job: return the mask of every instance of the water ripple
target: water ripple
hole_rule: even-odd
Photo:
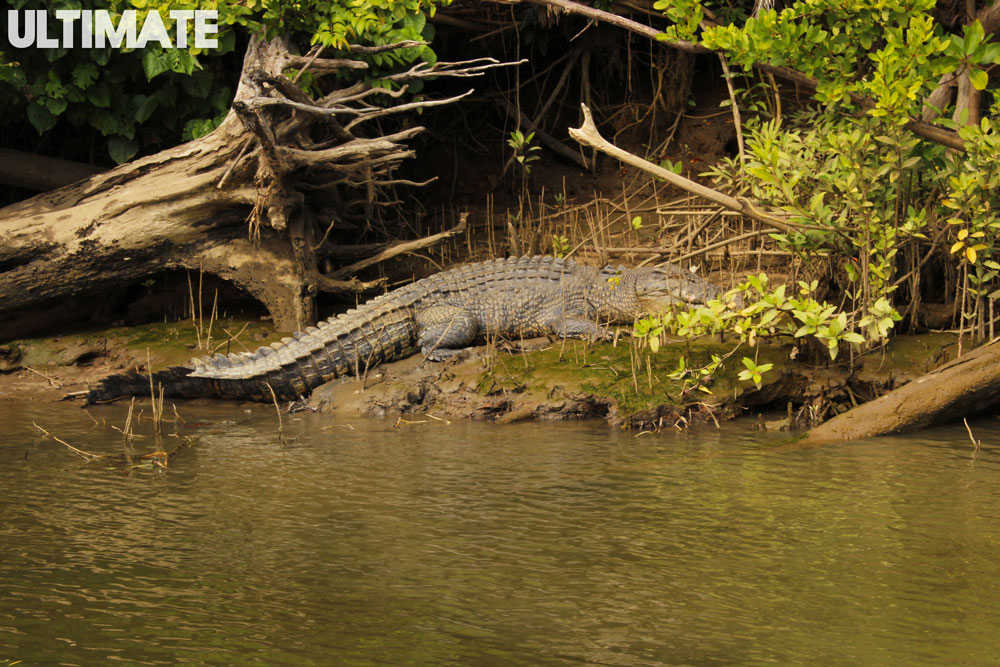
[[[70,409],[0,404],[6,439],[0,447],[0,658],[33,664],[447,664],[617,665],[807,663],[846,664],[984,663],[1000,654],[995,628],[1000,614],[1000,448],[1000,431],[989,422],[972,426],[985,445],[974,451],[963,428],[925,432],[919,436],[804,449],[735,428],[638,437],[587,424],[417,424],[394,430],[391,422],[333,423],[330,417],[306,415],[285,423],[295,440],[282,447],[270,412],[258,408],[249,413],[223,406],[185,407],[178,433],[198,440],[171,461],[169,471],[123,475],[112,465],[83,463],[31,427],[32,419],[89,452],[121,454],[120,435]],[[99,416],[118,425],[124,415],[114,407]]]

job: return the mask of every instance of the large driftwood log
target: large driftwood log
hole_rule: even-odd
[[[310,68],[319,78],[346,69],[367,69],[363,61],[320,58],[321,48],[303,57],[290,54],[285,41],[253,38],[248,49],[232,109],[217,130],[200,139],[121,166],[72,185],[0,209],[0,311],[9,322],[17,311],[73,302],[136,282],[167,269],[203,270],[236,284],[264,304],[280,330],[298,330],[315,320],[314,298],[318,291],[360,291],[372,287],[326,265],[337,246],[329,231],[335,227],[350,232],[360,223],[369,224],[371,212],[402,182],[391,174],[401,161],[413,155],[403,142],[424,129],[418,126],[384,135],[369,121],[402,111],[454,101],[463,96],[384,107],[371,103],[376,96],[401,97],[410,81],[438,76],[469,77],[501,64],[491,59],[458,63],[419,63],[406,71],[385,77],[400,85],[394,92],[361,82],[335,90],[314,101],[282,74],[289,68]],[[392,45],[352,48],[362,54],[418,45],[406,42]],[[12,335],[0,324],[0,338]]]
[[[202,269],[231,281],[250,293],[268,308],[280,328],[290,329],[311,319],[310,302],[299,293],[306,282],[289,245],[269,229],[257,245],[249,241],[246,222],[259,199],[257,188],[244,182],[220,190],[217,185],[241,151],[247,132],[237,116],[231,112],[218,129],[201,139],[123,165],[80,182],[0,209],[0,310],[10,316],[12,311],[91,295],[142,279],[165,269]],[[253,41],[248,51],[236,101],[254,96],[257,87],[248,79],[248,73],[261,70],[279,74],[283,61],[279,44]]]
[[[996,407],[1000,401],[1000,344],[989,344],[976,349],[877,399],[854,408],[812,429],[807,436],[808,441],[817,442],[854,439],[889,434],[955,420]]]

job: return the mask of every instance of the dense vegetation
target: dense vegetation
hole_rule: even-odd
[[[0,123],[7,125],[9,143],[20,143],[22,147],[76,159],[122,163],[139,154],[146,154],[207,134],[219,124],[229,110],[242,60],[242,50],[250,34],[291,34],[303,50],[316,43],[329,47],[329,56],[345,55],[349,44],[380,45],[409,40],[430,41],[434,31],[425,18],[440,3],[411,0],[272,2],[257,0],[236,3],[201,0],[197,2],[134,0],[94,0],[48,3],[15,0],[9,5],[16,10],[45,8],[52,14],[59,9],[108,9],[117,18],[126,8],[135,10],[140,21],[151,11],[159,11],[169,32],[175,29],[168,12],[173,9],[205,9],[218,11],[219,48],[208,50],[193,47],[165,49],[155,42],[137,51],[109,46],[98,49],[28,49],[0,52]],[[373,78],[394,65],[422,58],[433,62],[434,52],[427,46],[362,57],[375,67],[364,75]],[[28,120],[34,136],[18,142],[15,137]],[[91,147],[91,130],[96,130],[104,146]]]
[[[955,304],[965,330],[980,338],[994,335],[994,300],[999,297],[997,249],[1000,136],[1000,102],[991,95],[989,70],[1000,58],[1000,44],[991,41],[976,16],[952,16],[952,26],[942,23],[942,9],[931,0],[860,2],[802,0],[777,9],[760,8],[751,16],[744,8],[687,0],[656,3],[675,23],[661,36],[667,40],[689,40],[721,53],[745,75],[737,79],[745,152],[710,169],[717,185],[785,215],[796,231],[770,234],[784,247],[808,257],[832,259],[830,280],[843,286],[839,308],[808,299],[815,285],[800,285],[803,298],[785,298],[784,287],[771,292],[763,275],[742,286],[750,304],[734,311],[717,304],[667,321],[675,331],[686,332],[695,321],[698,331],[734,328],[745,340],[777,333],[817,337],[835,358],[842,342],[878,345],[904,316],[916,324],[921,300]],[[812,102],[789,109],[769,67],[790,69],[813,83]],[[921,117],[957,133],[964,150],[957,150],[911,131]],[[931,100],[934,91],[952,86],[958,95]],[[757,377],[752,359],[747,358],[747,377]]]

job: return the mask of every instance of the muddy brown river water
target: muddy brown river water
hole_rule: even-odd
[[[1000,421],[986,420],[971,424],[982,445],[976,452],[962,425],[901,437],[806,448],[789,446],[782,435],[751,433],[745,424],[639,437],[594,423],[492,425],[469,422],[338,421],[329,414],[285,417],[286,444],[279,443],[274,412],[263,407],[181,405],[178,433],[197,440],[170,459],[168,468],[123,473],[124,461],[87,463],[33,428],[32,421],[84,451],[122,455],[123,406],[92,410],[97,425],[76,406],[0,402],[0,667],[11,664],[398,665],[1000,664]],[[176,447],[177,437],[157,442],[144,425],[133,452]]]

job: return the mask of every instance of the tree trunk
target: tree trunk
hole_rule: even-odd
[[[168,269],[203,270],[236,284],[265,305],[279,330],[298,330],[313,322],[316,291],[359,291],[376,286],[319,271],[323,261],[337,250],[328,237],[336,222],[353,230],[336,209],[353,196],[371,203],[372,194],[404,182],[389,177],[400,161],[413,155],[401,142],[424,129],[416,127],[372,138],[357,134],[365,121],[404,110],[451,102],[459,97],[386,107],[370,104],[373,95],[401,96],[409,80],[439,76],[473,76],[500,64],[489,58],[477,63],[419,63],[404,73],[383,77],[399,83],[403,90],[394,93],[360,82],[313,101],[282,74],[288,67],[312,68],[318,78],[369,65],[359,60],[328,59],[290,54],[283,40],[263,41],[255,38],[250,41],[232,110],[219,127],[207,136],[0,210],[0,310],[10,322],[13,311],[76,304],[93,295],[130,284]],[[407,42],[383,47],[351,47],[360,54],[414,46]],[[0,324],[0,338],[15,335]]]
[[[258,197],[256,188],[243,184],[218,189],[218,184],[247,139],[244,126],[232,111],[218,129],[205,137],[123,165],[74,184],[0,209],[0,310],[6,312],[84,297],[137,281],[166,269],[204,270],[236,284],[262,302],[271,313],[278,329],[293,330],[312,320],[312,299],[287,240],[267,229],[257,245],[249,240],[247,223]],[[266,66],[268,45],[259,45],[248,52],[246,65]],[[250,94],[243,81],[236,98]]]
[[[854,439],[889,434],[955,420],[996,407],[1000,398],[1000,345],[988,343],[877,399],[854,408],[814,428],[808,433],[807,440],[813,442]]]

